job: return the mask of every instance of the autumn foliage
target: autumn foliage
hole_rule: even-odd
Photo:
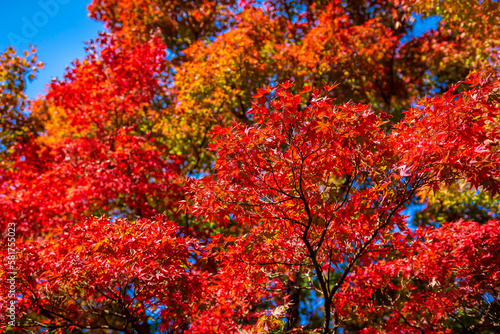
[[[49,83],[46,95],[30,101],[24,94],[27,77],[43,67],[30,51],[21,56],[10,48],[1,56],[0,223],[2,230],[0,285],[0,309],[11,307],[15,323],[3,316],[0,332],[111,333],[492,333],[500,331],[500,196],[500,82],[498,68],[499,8],[495,2],[421,1],[220,1],[94,0],[89,7],[90,16],[104,23],[108,30],[86,44],[87,57],[72,64],[63,78]],[[415,21],[439,14],[438,27],[421,34],[414,33]]]

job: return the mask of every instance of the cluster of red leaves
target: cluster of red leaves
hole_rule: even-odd
[[[2,162],[0,196],[2,224],[14,221],[18,231],[25,235],[49,231],[52,226],[61,226],[71,221],[77,221],[92,215],[112,215],[148,218],[163,212],[174,213],[174,204],[182,197],[178,180],[182,158],[173,154],[152,131],[155,121],[159,116],[153,105],[156,97],[167,89],[159,76],[167,67],[165,46],[157,38],[146,43],[130,45],[125,41],[118,42],[115,38],[103,34],[96,42],[90,44],[88,57],[82,62],[76,62],[63,81],[52,83],[45,105],[35,106],[34,111],[44,117],[48,125],[45,136],[12,146],[9,159]]]
[[[251,251],[247,247],[246,257],[238,257],[242,252],[238,244],[226,247],[218,244],[221,250],[215,252],[212,247],[208,260],[215,258],[219,261],[216,275],[212,276],[209,284],[205,291],[204,302],[208,304],[206,308],[198,314],[187,332],[195,334],[226,333],[239,333],[246,330],[250,331],[261,316],[265,315],[269,308],[275,308],[283,294],[283,288],[280,280],[273,278],[272,271],[262,270],[261,265],[255,265],[255,258],[248,261]]]
[[[51,236],[41,241],[17,242],[18,257],[16,294],[21,297],[16,305],[16,318],[24,320],[22,326],[47,327],[61,333],[71,328],[95,329],[102,328],[127,332],[147,333],[149,329],[148,321],[159,324],[159,329],[175,333],[211,333],[218,332],[235,333],[242,329],[252,329],[251,321],[258,319],[265,311],[255,307],[265,301],[271,301],[273,296],[282,294],[281,285],[269,278],[269,274],[243,261],[234,263],[233,253],[210,248],[209,252],[194,239],[180,235],[177,224],[167,220],[162,216],[157,216],[152,219],[139,219],[132,221],[121,219],[112,220],[105,218],[86,219],[51,230]],[[7,296],[9,288],[7,279],[8,268],[2,268],[0,294]],[[0,254],[7,255],[9,250],[4,244]],[[215,272],[215,257],[219,269]]]
[[[95,42],[91,42],[88,47],[89,52],[85,60],[75,62],[72,69],[67,72],[63,81],[52,83],[47,98],[56,107],[62,108],[66,113],[65,122],[78,131],[90,132],[92,130],[99,136],[109,135],[118,129],[125,126],[139,126],[144,122],[143,118],[150,119],[154,117],[155,112],[151,106],[158,95],[168,96],[168,87],[161,75],[168,67],[165,46],[158,38],[154,38],[147,42],[136,44],[107,35],[102,35]]]
[[[397,149],[402,158],[400,163],[412,178],[425,178],[429,181],[442,181],[452,182],[458,178],[464,178],[475,187],[482,186],[494,195],[500,191],[500,152],[499,148],[500,142],[499,106],[492,98],[496,93],[500,85],[499,80],[475,74],[463,83],[469,86],[460,94],[455,93],[456,85],[442,96],[428,97],[420,101],[420,106],[413,108],[406,112],[404,120],[395,127],[393,134],[398,145]],[[440,185],[436,182],[435,187]]]
[[[405,333],[423,332],[446,333],[450,331],[450,323],[454,321],[463,321],[462,330],[479,330],[495,327],[495,304],[498,303],[500,271],[500,222],[495,219],[483,225],[462,221],[447,224],[437,229],[418,230],[413,233],[417,239],[410,245],[405,242],[394,243],[393,247],[399,254],[394,260],[387,259],[358,268],[348,281],[349,289],[339,297],[339,304],[343,305],[346,312],[354,310],[360,319],[366,320],[385,314],[387,320],[380,324],[370,322],[371,328],[365,329],[366,333],[392,332]],[[477,324],[470,325],[467,320],[475,316],[474,312],[480,314]]]
[[[87,219],[52,230],[51,236],[42,241],[18,242],[17,247],[19,252],[17,265],[17,294],[21,297],[16,307],[16,318],[21,319],[28,314],[31,320],[23,325],[44,326],[62,331],[73,326],[80,328],[100,328],[104,325],[113,330],[143,333],[148,321],[152,316],[163,319],[161,326],[175,332],[182,332],[199,305],[204,303],[202,293],[208,275],[196,268],[198,260],[204,255],[204,250],[194,239],[178,235],[178,225],[159,215],[153,219],[140,219],[133,221],[121,219]],[[11,270],[2,270],[0,275],[2,279],[1,294],[7,296],[6,273]],[[7,247],[1,247],[2,255],[7,255]],[[131,318],[137,321],[130,323]]]
[[[70,140],[48,147],[31,144],[20,146],[14,151],[15,161],[2,171],[1,193],[0,202],[3,208],[0,214],[3,223],[14,222],[18,232],[27,235],[50,231],[53,226],[62,226],[70,221],[78,221],[90,215],[118,215],[137,214],[143,217],[151,217],[164,210],[172,210],[173,204],[181,198],[181,186],[177,184],[178,161],[176,156],[164,158],[165,149],[142,138],[128,134],[126,127],[111,138],[85,138]]]
[[[310,106],[301,112],[300,107],[303,97],[308,95],[308,89],[297,95],[293,95],[287,90],[279,88],[275,93],[276,97],[267,104],[263,94],[271,92],[269,87],[255,96],[260,101],[251,109],[254,126],[235,124],[230,128],[216,127],[211,147],[217,150],[218,159],[215,165],[217,179],[208,176],[198,181],[193,194],[198,198],[204,198],[193,207],[193,212],[224,224],[233,219],[242,224],[253,226],[255,221],[268,221],[285,228],[292,221],[303,223],[306,212],[297,213],[297,208],[302,202],[301,195],[311,204],[311,210],[328,215],[337,209],[335,199],[326,200],[325,193],[336,179],[349,175],[376,170],[377,162],[386,164],[393,154],[380,127],[384,123],[364,105],[333,106],[332,99],[319,96],[319,90],[313,93]],[[254,211],[255,217],[247,215],[248,211]]]

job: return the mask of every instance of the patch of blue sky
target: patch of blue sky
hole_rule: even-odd
[[[420,15],[413,15],[415,22],[413,26],[412,30],[410,34],[413,37],[417,37],[432,29],[437,29],[438,25],[438,24],[441,19],[439,16],[432,16],[424,18]]]
[[[32,83],[28,84],[26,93],[29,98],[34,98],[40,94],[44,94],[46,85],[55,77],[61,78],[65,74],[65,69],[73,60],[85,57],[84,42],[98,37],[98,32],[104,30],[104,26],[88,17],[87,7],[91,0],[25,0],[21,1],[4,1],[2,5],[0,31],[0,52],[4,50],[9,46],[13,46],[19,54],[28,49],[31,44],[37,46],[38,59],[46,65],[39,73],[37,77]]]

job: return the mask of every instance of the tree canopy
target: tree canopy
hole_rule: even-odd
[[[86,57],[71,64],[64,77],[48,84],[48,94],[30,101],[23,90],[41,66],[33,49],[20,55],[10,47],[0,57],[0,222],[2,236],[0,282],[1,332],[10,333],[414,333],[497,333],[500,329],[500,72],[500,7],[496,1],[335,0],[240,0],[166,1],[152,0],[94,0],[88,8],[91,17],[104,23],[107,30],[86,44]],[[437,15],[438,27],[417,35],[414,29],[419,20]]]

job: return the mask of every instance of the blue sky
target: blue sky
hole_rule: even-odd
[[[15,1],[3,0],[0,15],[0,53],[12,44],[18,52],[26,50],[29,44],[37,46],[38,59],[45,63],[45,68],[40,71],[37,79],[27,86],[27,95],[32,98],[44,93],[44,87],[54,77],[62,77],[65,71],[65,67],[75,59],[84,57],[84,42],[96,37],[98,32],[104,30],[103,25],[89,18],[86,8],[92,0],[25,0]]]
[[[45,68],[40,71],[37,79],[28,85],[27,94],[30,98],[34,98],[39,94],[44,94],[44,87],[55,77],[63,77],[66,67],[75,59],[84,57],[84,42],[96,37],[99,31],[104,30],[104,25],[89,18],[86,7],[90,4],[91,0],[23,0],[15,1],[3,0],[0,15],[0,52],[6,49],[9,45],[13,45],[18,52],[26,50],[30,44],[37,46],[38,54],[38,59],[45,63]],[[414,31],[414,35],[418,35],[431,28],[436,26],[438,21],[435,17],[422,21],[418,19]]]

